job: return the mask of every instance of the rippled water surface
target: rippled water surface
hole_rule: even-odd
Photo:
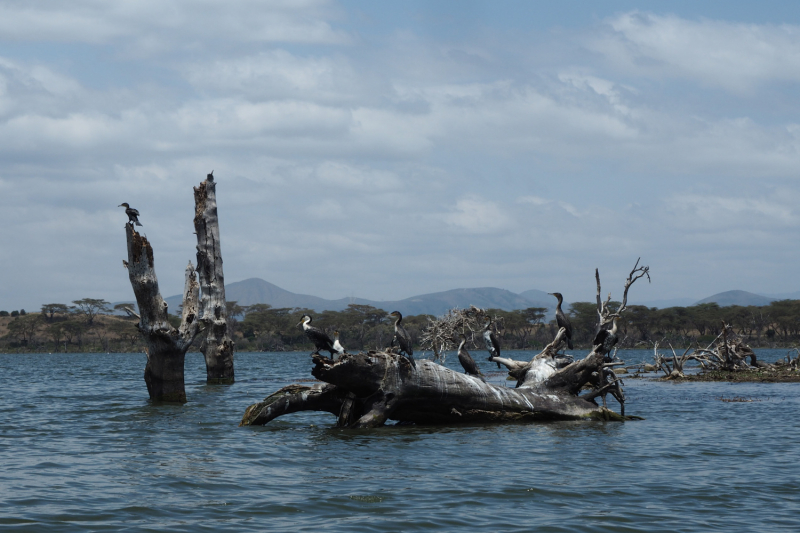
[[[800,384],[660,383],[642,379],[626,379],[627,413],[646,417],[644,421],[621,423],[579,422],[431,427],[392,427],[360,431],[335,429],[331,414],[303,413],[283,417],[264,427],[237,428],[245,408],[285,385],[310,377],[310,356],[297,353],[236,354],[236,383],[231,386],[206,386],[204,362],[198,353],[186,356],[187,405],[156,405],[149,402],[143,378],[143,354],[46,354],[0,355],[0,529],[19,531],[396,531],[454,530],[571,532],[616,531],[800,531]],[[619,352],[626,361],[650,359],[650,352]],[[759,359],[774,360],[785,353],[763,351]],[[505,386],[503,375],[493,374],[491,381]],[[497,370],[481,359],[484,371]],[[753,400],[745,402],[720,401],[733,398]],[[518,360],[532,354],[516,353]]]

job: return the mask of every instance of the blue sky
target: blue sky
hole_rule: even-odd
[[[123,201],[137,207],[154,251],[163,295],[180,293],[185,263],[194,257],[192,188],[213,168],[217,180],[226,280],[260,277],[289,290],[331,298],[355,296],[379,300],[462,287],[494,286],[518,292],[530,289],[562,292],[570,302],[594,298],[594,268],[599,266],[606,289],[617,292],[637,256],[652,267],[653,284],[635,287],[634,301],[698,298],[734,288],[769,294],[797,291],[800,154],[800,6],[794,3],[708,2],[636,2],[340,2],[321,0],[258,2],[121,1],[113,3],[79,0],[72,2],[0,2],[0,219],[4,269],[0,309],[37,309],[41,304],[90,297],[119,301],[133,296],[121,261],[125,256]]]

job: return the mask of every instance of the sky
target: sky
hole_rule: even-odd
[[[769,295],[798,291],[800,213],[800,4],[793,2],[616,2],[243,0],[239,2],[163,0],[1,1],[0,6],[0,211],[2,263],[0,310],[28,309],[85,298],[130,301],[133,293],[121,260],[126,258],[123,201],[139,209],[164,297],[182,292],[185,265],[195,257],[192,189],[214,170],[226,282],[259,277],[290,291],[333,299],[352,296],[382,301],[465,287],[560,291],[567,301],[592,301],[595,294],[594,268],[600,268],[604,291],[618,299],[626,275],[638,258],[651,268],[652,283],[638,282],[631,291],[632,302],[703,297],[735,288]]]

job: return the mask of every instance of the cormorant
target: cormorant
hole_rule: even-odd
[[[483,337],[486,347],[490,354],[488,360],[493,361],[495,357],[500,357],[500,345],[494,333],[491,329],[492,320],[491,317],[487,316],[487,322],[484,328]],[[500,362],[496,362],[498,368],[501,368]]]
[[[572,327],[570,322],[566,315],[562,312],[561,306],[563,301],[563,297],[561,293],[555,292],[557,293],[549,293],[557,298],[558,302],[556,310],[556,319],[558,327],[566,329],[566,336],[567,344],[569,349],[574,349],[572,341]]]
[[[477,377],[478,378],[485,382],[485,379],[471,356],[465,348],[466,340],[466,335],[460,334],[461,340],[458,349],[458,358],[466,374]]]
[[[313,319],[308,315],[304,315],[301,321],[298,325],[302,324],[303,329],[307,336],[316,347],[316,351],[311,353],[318,355],[320,350],[324,350],[329,351],[332,356],[337,353],[330,338],[323,330],[309,325]]]
[[[139,212],[135,209],[130,207],[128,203],[122,203],[117,207],[126,207],[125,212],[129,218],[129,223],[133,223],[137,226],[143,226],[138,220]]]
[[[334,330],[334,338],[333,347],[339,354],[343,354],[347,352],[346,351],[345,349],[341,344],[339,338],[340,335],[338,330]]]
[[[396,319],[394,326],[395,334],[394,338],[392,342],[393,347],[395,338],[398,341],[401,351],[405,353],[413,368],[416,368],[416,364],[414,359],[411,338],[409,334],[401,324],[402,318],[402,314],[396,310],[389,314]]]
[[[610,330],[602,329],[598,332],[593,341],[593,346],[600,346],[598,351],[605,355],[609,354],[618,341],[617,330],[617,323],[618,317],[615,315],[612,319],[612,327]]]

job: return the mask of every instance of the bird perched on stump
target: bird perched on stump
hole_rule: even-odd
[[[460,343],[458,347],[458,358],[466,374],[476,377],[485,382],[485,380],[477,365],[474,360],[465,348],[466,340],[466,336],[462,333],[460,336]]]
[[[491,317],[487,316],[486,319],[487,321],[484,328],[483,337],[486,347],[490,354],[488,360],[493,362],[496,357],[500,357],[500,345],[494,333],[491,328],[492,322]],[[501,368],[500,363],[495,361],[498,368]]]
[[[557,293],[549,293],[557,298],[558,301],[556,311],[556,319],[558,327],[566,329],[566,340],[569,349],[574,349],[572,341],[572,326],[569,320],[562,310],[561,306],[563,301],[563,297],[561,293],[555,292]]]
[[[617,321],[619,317],[615,316],[612,319],[612,327],[610,330],[602,329],[599,331],[593,341],[593,346],[599,346],[597,351],[607,356],[606,359],[610,359],[609,354],[618,341],[617,328]]]
[[[346,353],[346,349],[341,345],[340,340],[340,335],[338,330],[334,330],[334,338],[333,347],[339,354],[343,354]]]
[[[330,352],[330,356],[336,354],[337,352],[333,345],[333,342],[330,338],[324,331],[316,327],[310,325],[312,318],[308,315],[303,315],[301,321],[298,325],[302,324],[302,327],[307,336],[312,342],[317,350],[311,354],[321,355],[318,352],[323,349]]]
[[[137,226],[143,226],[138,220],[139,212],[135,209],[130,207],[128,203],[122,203],[117,207],[126,207],[125,212],[129,218],[128,222]]]
[[[405,353],[406,356],[410,362],[412,367],[416,369],[416,364],[413,355],[413,351],[411,337],[401,324],[402,320],[402,314],[398,311],[394,311],[388,315],[396,319],[394,325],[395,335],[392,341],[391,345],[394,346],[394,341],[397,340],[400,350]]]

